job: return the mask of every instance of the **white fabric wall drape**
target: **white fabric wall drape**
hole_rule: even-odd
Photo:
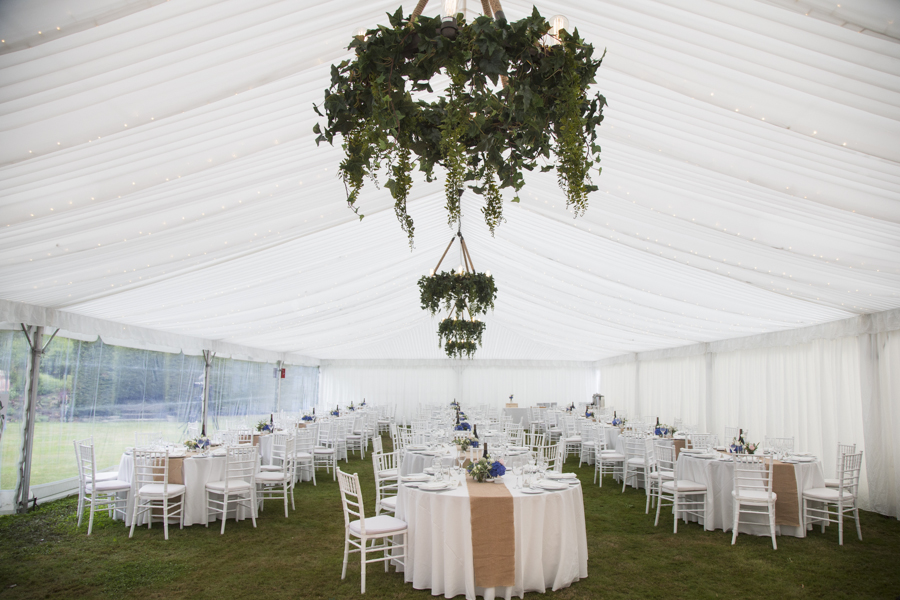
[[[765,437],[794,436],[797,450],[814,452],[822,459],[826,477],[835,473],[836,443],[854,443],[866,453],[860,493],[861,507],[894,516],[900,515],[900,454],[892,438],[900,428],[900,332],[894,331],[811,341],[791,346],[763,347],[676,358],[622,362],[601,367],[601,388],[608,402],[632,417],[649,414],[667,422],[676,417],[722,437],[725,426],[738,426],[749,432],[749,440],[762,442]]]
[[[556,402],[560,404],[588,402],[597,390],[596,371],[588,362],[580,366],[541,366],[537,364],[508,366],[495,363],[485,366],[477,363],[439,366],[407,365],[400,361],[393,367],[382,365],[370,367],[363,366],[361,360],[352,365],[325,364],[321,367],[320,408],[325,409],[360,401],[364,398],[371,404],[397,404],[397,419],[412,417],[418,405],[450,403],[455,398],[464,406],[488,405],[502,408],[512,394],[520,407],[532,406],[540,402]]]
[[[862,408],[867,452],[865,463],[869,473],[869,485],[871,502],[875,511],[900,518],[900,449],[895,439],[900,428],[900,330],[873,334],[866,334],[859,337]]]

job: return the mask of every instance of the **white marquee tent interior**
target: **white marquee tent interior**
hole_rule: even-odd
[[[609,101],[600,133],[603,171],[585,217],[574,219],[552,174],[530,174],[520,204],[504,203],[505,221],[492,238],[480,217],[481,197],[463,196],[463,229],[477,269],[492,271],[500,291],[475,360],[448,361],[437,343],[436,320],[420,309],[416,281],[430,271],[453,234],[444,221],[442,182],[417,179],[408,208],[417,228],[412,252],[393,214],[390,193],[368,184],[361,199],[362,222],[346,207],[344,187],[336,176],[341,148],[315,145],[313,103],[321,101],[331,65],[349,56],[346,46],[355,29],[385,21],[397,1],[322,1],[6,0],[0,4],[0,318],[6,325],[7,355],[20,324],[62,329],[58,338],[181,355],[186,362],[211,349],[222,359],[313,368],[316,380],[297,409],[359,401],[398,404],[402,415],[428,402],[503,403],[511,393],[523,407],[540,402],[588,401],[595,391],[623,413],[683,419],[715,433],[731,425],[762,435],[791,435],[833,471],[836,442],[855,442],[866,454],[863,507],[900,516],[900,453],[892,439],[900,424],[900,3],[884,0],[838,5],[820,0],[538,1],[543,15],[563,14],[605,57],[596,87]],[[532,2],[503,1],[511,21],[531,13]],[[6,433],[3,461],[16,459]],[[441,3],[432,0],[425,14],[437,14]]]

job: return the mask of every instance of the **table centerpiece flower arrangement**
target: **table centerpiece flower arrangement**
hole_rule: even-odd
[[[736,454],[754,454],[759,447],[759,443],[749,443],[744,440],[743,435],[733,439],[731,444],[729,447],[729,453]]]
[[[478,461],[474,462],[467,467],[468,473],[479,483],[494,479],[505,475],[506,469],[504,464],[500,461],[491,461],[481,457]]]
[[[307,421],[307,422],[311,421],[315,421],[315,417],[310,415],[304,415],[302,418],[303,421]]]
[[[586,408],[585,414],[585,418],[593,418],[594,416],[594,412],[590,411],[587,409]]]
[[[509,399],[510,403],[512,403],[513,402],[514,396],[513,394],[510,394]]]
[[[626,421],[624,418],[620,418],[614,417],[612,421],[612,426],[624,427]]]
[[[210,441],[206,436],[202,436],[195,439],[190,439],[185,441],[184,444],[188,450],[195,451],[204,451],[208,449],[210,445]]]
[[[458,408],[460,406],[458,402],[455,400],[450,403],[451,408],[452,407],[456,407]]]
[[[470,431],[471,427],[469,423],[465,421],[463,421],[454,427],[455,432],[456,431]],[[463,418],[462,414],[461,416],[461,420]]]
[[[467,451],[470,446],[471,446],[472,442],[468,437],[458,437],[453,440],[453,443],[458,447],[459,451],[463,452]]]
[[[259,422],[256,426],[256,430],[260,433],[270,433],[274,432],[274,426],[271,422],[267,422],[263,420]]]
[[[332,413],[329,413],[333,416],[338,417],[340,416],[340,411],[337,409],[334,410],[330,412]]]
[[[666,424],[657,424],[654,430],[654,434],[661,437],[668,437],[672,436],[676,433],[676,429]]]

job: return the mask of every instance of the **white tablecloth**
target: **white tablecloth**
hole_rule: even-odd
[[[470,522],[470,503],[466,486],[462,485],[453,491],[436,493],[400,486],[396,516],[409,524],[405,579],[417,589],[431,589],[433,595],[444,595],[447,599],[463,593],[470,600],[482,595],[485,599],[521,597],[524,592],[554,590],[564,588],[587,575],[587,545],[581,485],[561,491],[530,496],[510,488],[513,497],[516,557],[516,583],[515,587],[483,589],[475,586]],[[514,485],[514,478],[509,476],[510,486]]]
[[[733,461],[699,459],[681,452],[677,462],[676,471],[678,479],[684,479],[707,485],[708,521],[703,524],[705,529],[731,531],[734,525],[733,514],[734,507],[732,498],[734,469]],[[824,478],[821,462],[817,460],[809,463],[798,463],[794,465],[798,489],[798,502],[802,501],[802,491],[808,489],[825,487]],[[759,524],[745,524],[742,520],[756,517],[743,515],[739,533],[769,536],[768,524],[765,517],[759,517]],[[800,527],[793,527],[785,525],[776,525],[776,534],[797,537],[805,537],[805,531]],[[689,520],[697,521],[696,517]]]
[[[203,458],[184,458],[185,506],[184,525],[204,524],[215,520],[215,515],[210,515],[207,510],[205,494],[205,484],[214,481],[220,481],[224,479],[226,466],[226,458],[223,456]],[[131,454],[123,454],[120,460],[118,480],[133,482],[133,458]],[[134,493],[130,492],[128,497],[126,525],[130,526],[133,512],[133,501]],[[242,520],[251,516],[248,508],[238,507],[238,518]],[[229,519],[234,519],[235,513],[233,508],[228,515]],[[213,498],[221,499],[221,495],[212,494]]]
[[[401,475],[405,476],[413,474],[423,473],[426,467],[431,467],[434,459],[435,455],[426,451],[408,451],[405,456],[401,468]],[[526,452],[507,455],[504,460],[505,466],[509,469],[527,465],[530,458],[530,453]],[[445,468],[458,465],[456,458],[458,453],[454,450],[437,451],[441,459],[442,465]]]

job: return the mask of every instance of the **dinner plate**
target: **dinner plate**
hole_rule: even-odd
[[[796,452],[792,453],[792,456],[797,457],[812,457],[816,456],[812,453],[808,452]]]
[[[564,490],[569,488],[568,484],[563,482],[543,480],[538,483],[537,486],[543,489],[548,490]]]
[[[717,458],[718,455],[713,453],[708,453],[704,454],[694,454],[693,457],[695,458],[707,460],[709,459],[713,459]]]
[[[515,446],[509,446],[508,449],[511,452],[524,452],[529,451],[529,447]]]
[[[566,473],[548,472],[546,474],[546,478],[556,480],[577,479],[576,473]]]
[[[401,479],[404,483],[411,482],[419,482],[428,481],[432,478],[425,474],[412,474],[414,475],[402,476]]]
[[[435,481],[431,482],[422,483],[418,486],[420,490],[431,491],[439,491],[448,490],[455,487],[454,482],[442,481],[439,482]]]
[[[698,454],[705,453],[705,449],[695,448],[685,448],[680,451],[680,453],[693,454]]]
[[[429,446],[425,445],[408,445],[410,446],[406,446],[406,449],[410,451],[420,451],[427,450]]]
[[[404,486],[411,488],[416,488],[420,487],[421,484],[422,486],[422,482],[404,482]]]
[[[812,456],[800,455],[793,455],[788,458],[793,462],[804,462],[802,463],[812,462],[816,460],[816,458]]]
[[[544,490],[539,488],[523,488],[519,490],[523,493],[530,494],[540,494],[544,492]]]

